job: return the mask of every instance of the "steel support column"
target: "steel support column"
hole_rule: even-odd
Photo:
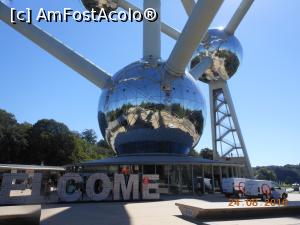
[[[226,166],[226,178],[229,178],[229,168],[230,167]]]
[[[205,170],[204,165],[202,165],[202,190],[204,195],[205,193],[205,184],[204,177],[205,179],[204,175],[205,176],[204,168]]]
[[[221,192],[222,190],[222,180],[223,176],[222,171],[222,166],[219,166],[219,179],[220,181],[219,183],[220,187]]]
[[[192,190],[193,194],[195,194],[194,181],[194,177],[193,164],[191,166],[192,182]]]
[[[214,173],[214,167],[212,164],[211,168],[211,172],[212,182],[212,192],[215,193],[215,186]]]
[[[170,193],[170,167],[171,169],[170,165],[167,165],[168,173],[167,172],[168,176],[168,193]]]
[[[238,163],[239,162],[243,162],[245,166],[247,173],[247,177],[253,178],[253,173],[252,169],[246,148],[241,131],[237,118],[232,100],[226,81],[222,80],[218,80],[216,81],[211,81],[209,85],[210,107],[211,119],[212,145],[213,149],[213,159],[223,159],[228,158],[233,161],[236,159]]]

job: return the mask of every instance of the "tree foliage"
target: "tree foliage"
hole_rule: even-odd
[[[28,153],[31,157],[30,156],[31,163],[35,164],[39,164],[42,162],[47,165],[55,165],[58,161],[60,165],[66,164],[72,162],[71,157],[73,150],[74,152],[75,146],[74,137],[65,124],[59,123],[54,120],[48,120],[44,119],[38,121],[29,131],[29,140],[30,150]]]
[[[207,159],[213,160],[213,150],[209,148],[204,148],[199,152],[198,153],[195,149],[191,149],[190,153],[189,151],[189,156],[198,157],[202,158]]]
[[[105,141],[101,139],[97,144],[97,137],[95,131],[88,129],[84,130],[81,134],[77,132],[71,132],[67,126],[54,120],[43,119],[38,121],[32,125],[28,123],[18,123],[14,115],[3,110],[0,110],[0,163],[17,163],[32,164],[57,165],[63,165],[87,160],[98,159],[114,155],[113,151]]]
[[[193,148],[192,148],[189,153],[189,156],[198,157],[199,157],[199,153]]]
[[[85,129],[81,134],[82,139],[83,139],[92,144],[96,144],[97,140],[97,136],[94,130],[92,129]]]
[[[23,158],[23,154],[28,147],[28,131],[32,126],[26,123],[22,124],[18,124],[13,114],[9,113],[3,110],[0,110],[0,162],[13,163],[13,162],[17,163],[22,162]]]
[[[266,170],[271,171],[277,176],[275,177],[277,181],[287,183],[285,184],[300,183],[300,164],[298,165],[293,165],[277,166],[273,165],[275,166],[256,167],[254,168],[255,174],[259,174],[262,168],[263,169],[268,169]]]
[[[266,168],[261,168],[257,170],[256,169],[255,174],[256,178],[262,180],[270,180],[275,181],[277,179],[276,175],[273,171]]]
[[[199,156],[205,159],[211,159],[212,161],[213,157],[213,150],[208,148],[203,148],[205,149],[202,149],[199,155],[201,155]]]

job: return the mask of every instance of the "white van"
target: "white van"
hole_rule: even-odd
[[[245,190],[245,182],[249,179],[243,178],[237,178],[231,177],[233,178],[223,178],[222,181],[222,193],[224,193],[226,197],[234,196],[239,198],[243,196],[244,196]]]
[[[285,199],[289,196],[288,195],[285,188],[280,187],[277,183],[271,181],[263,180],[247,180],[245,184],[245,196],[248,198],[260,198],[264,201],[268,199]]]

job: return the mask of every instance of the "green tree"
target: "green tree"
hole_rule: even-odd
[[[14,115],[3,110],[0,110],[0,163],[23,163],[26,159],[27,156],[26,151],[28,147],[28,130],[30,129],[31,125],[27,123],[22,124],[18,124],[17,120],[16,120]]]
[[[93,157],[91,157],[91,150],[92,145],[86,141],[82,139],[77,137],[78,136],[74,136],[75,147],[73,152],[72,153],[71,157],[72,163],[76,163],[84,161],[93,159]]]
[[[83,139],[75,137],[75,143],[76,141],[75,149],[72,155],[72,161],[75,162],[79,162],[83,161],[96,159],[100,159],[113,156],[115,155],[115,152],[109,147],[105,141],[103,143],[102,141],[100,145],[95,145],[90,143]]]
[[[5,111],[5,110],[0,109],[0,128],[2,128],[14,126],[17,124],[17,120],[16,120],[14,115]]]
[[[255,175],[257,179],[266,180],[271,180],[273,181],[277,179],[276,174],[274,173],[275,172],[266,168],[259,168],[259,169],[255,171]]]
[[[96,144],[97,140],[97,136],[94,130],[92,129],[85,129],[81,134],[82,139],[83,139],[92,144]]]
[[[192,148],[189,153],[188,155],[191,156],[195,157],[199,157],[199,153],[193,148]]]
[[[30,156],[30,162],[35,164],[39,164],[43,161],[45,165],[62,165],[72,163],[72,154],[75,148],[75,139],[73,133],[70,132],[67,126],[54,120],[44,119],[40,120],[30,129],[29,136],[30,151],[28,153]]]
[[[201,150],[199,156],[205,159],[211,159],[212,161],[213,157],[213,150],[208,148],[205,148]]]
[[[33,126],[28,123],[18,123],[14,115],[5,111],[0,109],[0,163],[12,163],[35,164],[41,164],[42,161],[45,165],[62,165],[71,163],[75,163],[88,160],[99,159],[115,155],[115,153],[105,140],[97,141],[97,137],[95,133],[92,129],[88,129],[81,133],[74,131],[70,131],[67,126],[54,120],[43,119],[38,121]]]
[[[284,181],[284,183],[288,184],[292,184],[293,182],[293,178],[289,176],[287,176]]]
[[[97,146],[108,149],[111,148],[107,142],[104,140],[103,139],[99,140],[99,142],[97,144]]]
[[[102,154],[106,157],[108,157],[115,156],[116,154],[115,152],[108,143],[104,140],[100,140],[97,144],[97,150],[98,154]]]

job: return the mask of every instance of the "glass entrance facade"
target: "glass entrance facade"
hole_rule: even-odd
[[[221,179],[224,177],[242,177],[239,171],[243,171],[240,167],[226,166],[223,165],[199,164],[194,165],[190,164],[157,164],[135,165],[125,164],[123,165],[119,165],[105,166],[101,165],[85,166],[80,168],[80,172],[86,174],[98,172],[105,172],[112,175],[117,172],[122,173],[127,175],[132,174],[138,174],[141,176],[144,174],[159,174],[159,188],[161,194],[194,194],[213,193],[216,191],[221,191]]]

